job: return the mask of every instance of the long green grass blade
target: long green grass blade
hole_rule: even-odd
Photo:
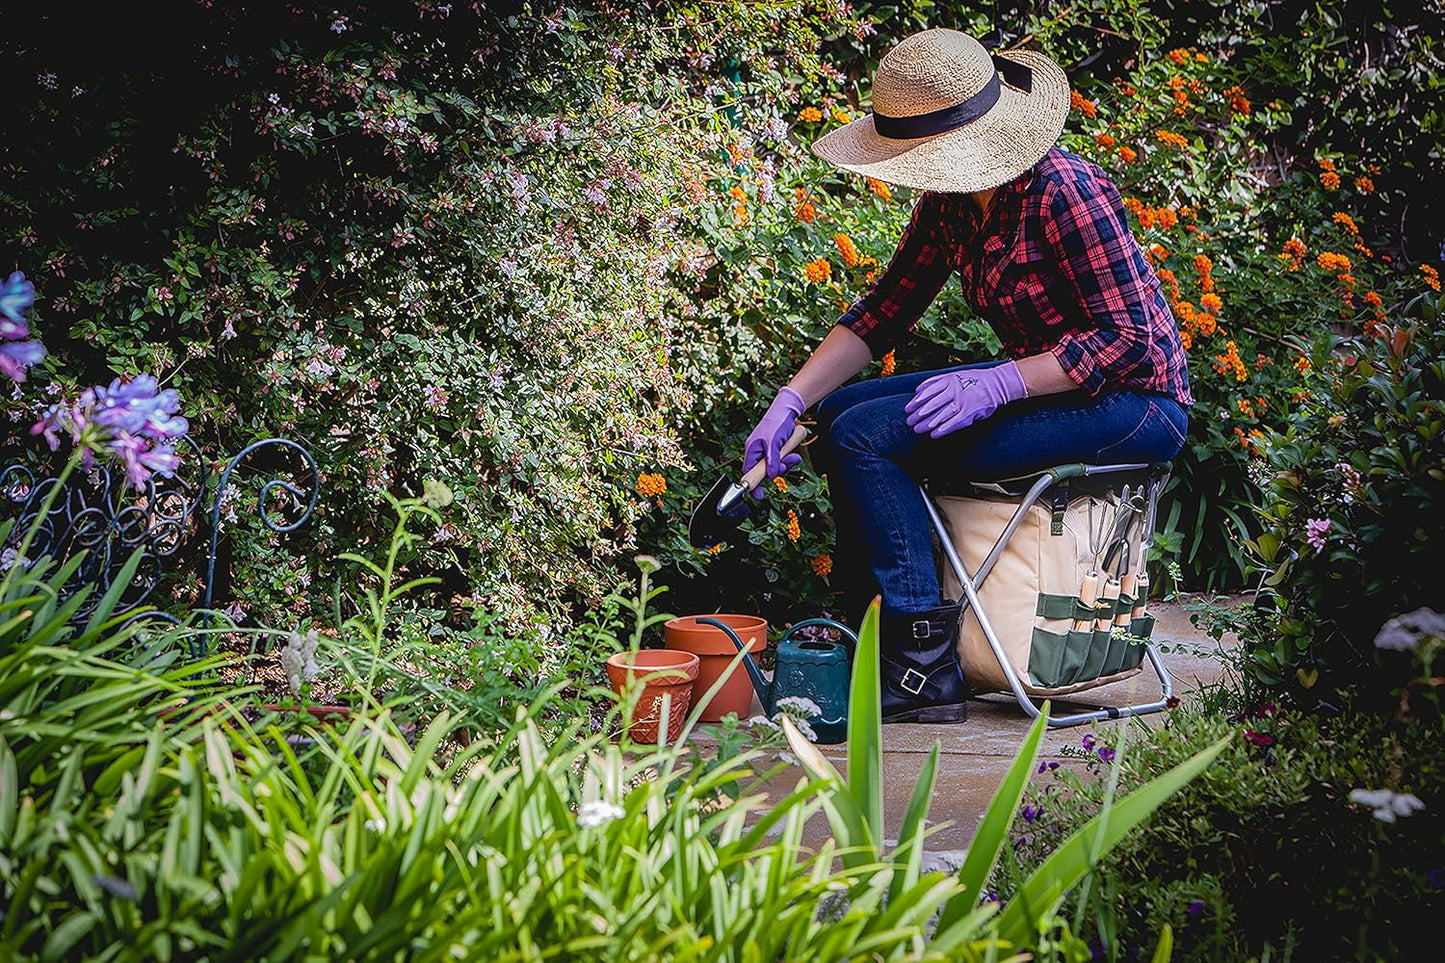
[[[965,917],[977,904],[989,877],[994,869],[1034,767],[1050,710],[1050,703],[1046,701],[1028,732],[1014,760],[991,801],[969,847],[958,877],[964,889],[945,906],[937,928],[942,931]]]
[[[1041,916],[1052,912],[1061,896],[1075,885],[1091,868],[1089,852],[1097,839],[1099,856],[1106,853],[1135,826],[1207,767],[1232,737],[1226,736],[1208,748],[1116,803],[1105,822],[1101,813],[1065,840],[1020,888],[999,918],[998,933],[1001,939],[1017,943],[1034,931]]]
[[[866,822],[873,840],[883,839],[883,810],[881,776],[881,743],[882,735],[879,631],[880,599],[876,596],[864,616],[854,660],[850,691],[848,727],[848,790]]]
[[[900,828],[897,847],[893,855],[894,869],[889,890],[889,906],[893,905],[905,889],[912,888],[920,878],[925,833],[924,825],[935,784],[941,743],[936,739],[916,781]]]
[[[1164,923],[1156,949],[1151,959],[1151,963],[1169,963],[1172,957],[1172,928],[1169,923]]]

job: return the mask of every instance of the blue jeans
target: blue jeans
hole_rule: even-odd
[[[925,477],[984,480],[1021,476],[1060,464],[1081,462],[1095,464],[1146,463],[1171,459],[1182,449],[1189,424],[1186,409],[1164,394],[1117,390],[1092,399],[1078,391],[1021,400],[1007,405],[988,418],[937,440],[916,433],[907,425],[904,408],[920,383],[938,372],[921,372],[853,383],[826,396],[817,409],[821,469],[828,473],[839,542],[837,554],[845,592],[849,587],[848,568],[856,569],[858,540],[887,614],[916,614],[939,606],[942,602],[934,555],[932,529],[917,483]],[[993,362],[944,370],[992,366]]]

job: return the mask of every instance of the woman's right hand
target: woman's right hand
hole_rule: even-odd
[[[748,437],[744,448],[743,471],[744,475],[760,462],[766,462],[766,471],[769,478],[776,478],[801,462],[802,458],[798,453],[781,454],[781,449],[793,433],[797,419],[806,409],[806,404],[801,396],[790,387],[782,387],[761,419]],[[764,497],[763,486],[753,490],[754,498],[760,500]]]

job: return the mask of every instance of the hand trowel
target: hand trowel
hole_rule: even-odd
[[[688,529],[689,542],[695,547],[706,549],[727,540],[751,514],[753,500],[749,496],[750,492],[765,481],[767,476],[765,460],[760,462],[736,482],[729,475],[719,478],[693,512]],[[799,424],[780,450],[780,458],[796,449],[808,435],[807,429]]]

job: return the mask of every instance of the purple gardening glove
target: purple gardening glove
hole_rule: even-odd
[[[793,433],[797,418],[807,409],[804,400],[792,389],[785,386],[780,390],[764,415],[747,439],[744,450],[743,471],[744,475],[761,461],[766,461],[768,478],[776,478],[801,462],[801,455],[794,453],[781,456],[781,449]],[[753,490],[753,498],[760,500],[764,497],[763,487],[759,486]]]
[[[920,385],[906,407],[908,425],[918,434],[929,434],[931,438],[937,439],[988,417],[1005,404],[1028,397],[1027,391],[1017,363],[1010,361],[991,367],[948,372],[931,377]]]

